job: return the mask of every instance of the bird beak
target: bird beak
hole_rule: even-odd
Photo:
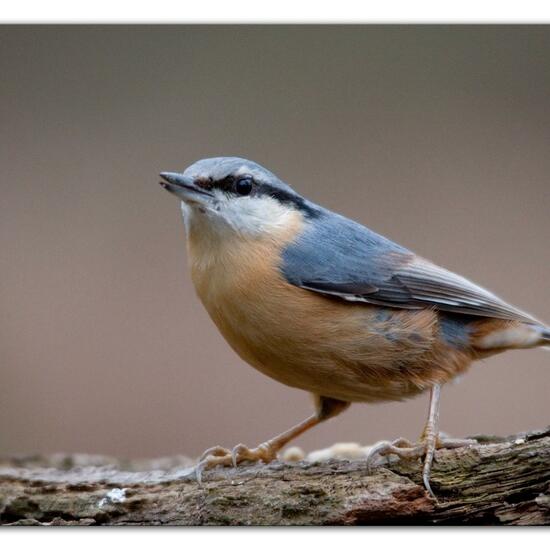
[[[202,204],[207,201],[204,199],[207,197],[211,198],[214,195],[197,185],[191,177],[182,174],[169,172],[162,172],[159,176],[163,179],[159,183],[163,188],[172,193],[185,202]]]

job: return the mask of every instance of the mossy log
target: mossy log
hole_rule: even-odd
[[[6,525],[326,525],[467,524],[550,525],[550,428],[503,438],[475,436],[479,444],[463,449],[437,451],[431,483],[438,500],[431,499],[422,487],[419,461],[392,461],[367,476],[364,460],[331,460],[321,463],[291,463],[277,462],[267,465],[244,465],[236,469],[220,467],[204,474],[202,486],[188,476],[190,460],[184,457],[151,461],[123,461],[87,455],[59,455],[48,457],[23,457],[0,460],[0,523]]]

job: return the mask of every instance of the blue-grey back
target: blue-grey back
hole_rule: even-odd
[[[364,285],[369,282],[374,285],[391,276],[397,267],[414,256],[412,252],[356,222],[316,205],[317,216],[306,223],[306,227],[302,234],[283,251],[283,273],[289,282],[300,285],[307,282],[338,284],[345,284],[359,283]]]

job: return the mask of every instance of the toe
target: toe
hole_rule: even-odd
[[[467,439],[445,438],[437,438],[436,445],[436,449],[454,449],[458,448],[471,446],[477,444],[477,441],[473,439]]]
[[[229,450],[221,446],[213,446],[202,453],[197,462],[201,462],[205,459],[210,456],[215,456],[217,457],[226,455],[231,454]]]
[[[268,443],[264,443],[259,445],[256,451],[258,457],[265,463],[271,462],[277,458],[277,451]]]
[[[379,441],[372,446],[369,451],[367,455],[366,460],[367,471],[369,474],[371,473],[377,458],[387,455],[393,444],[389,441]]]
[[[268,463],[276,458],[276,453],[269,444],[265,443],[253,449],[251,449],[242,444],[237,445],[231,452],[234,467],[238,463],[246,460],[254,462],[262,461],[263,462]]]
[[[420,458],[425,452],[426,448],[425,444],[419,444],[415,445],[405,438],[399,438],[393,441],[381,441],[372,446],[366,458],[367,466],[367,471],[370,473],[377,457],[381,457],[392,454],[404,459],[411,459]]]

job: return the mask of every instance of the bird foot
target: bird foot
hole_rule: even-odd
[[[372,446],[366,458],[368,474],[370,474],[376,461],[376,458],[393,454],[403,459],[416,459],[424,457],[423,478],[423,482],[426,490],[433,499],[437,500],[430,486],[430,475],[435,449],[453,449],[473,445],[477,443],[474,439],[465,439],[443,438],[437,435],[428,435],[424,434],[418,443],[414,444],[405,438],[399,438],[393,441],[381,441]]]
[[[260,462],[268,463],[274,460],[277,456],[278,449],[274,448],[268,441],[259,445],[258,447],[251,449],[242,444],[236,445],[232,450],[219,446],[211,447],[204,452],[199,459],[197,464],[194,469],[193,472],[199,485],[202,484],[202,473],[219,465],[237,467],[240,463],[248,461],[253,462]]]
[[[368,474],[371,474],[374,466],[378,465],[376,460],[380,457],[384,457],[393,454],[405,459],[415,459],[421,457],[425,452],[425,446],[420,443],[415,445],[407,439],[403,438],[399,438],[392,441],[383,440],[376,443],[371,447],[367,455],[366,461]]]

